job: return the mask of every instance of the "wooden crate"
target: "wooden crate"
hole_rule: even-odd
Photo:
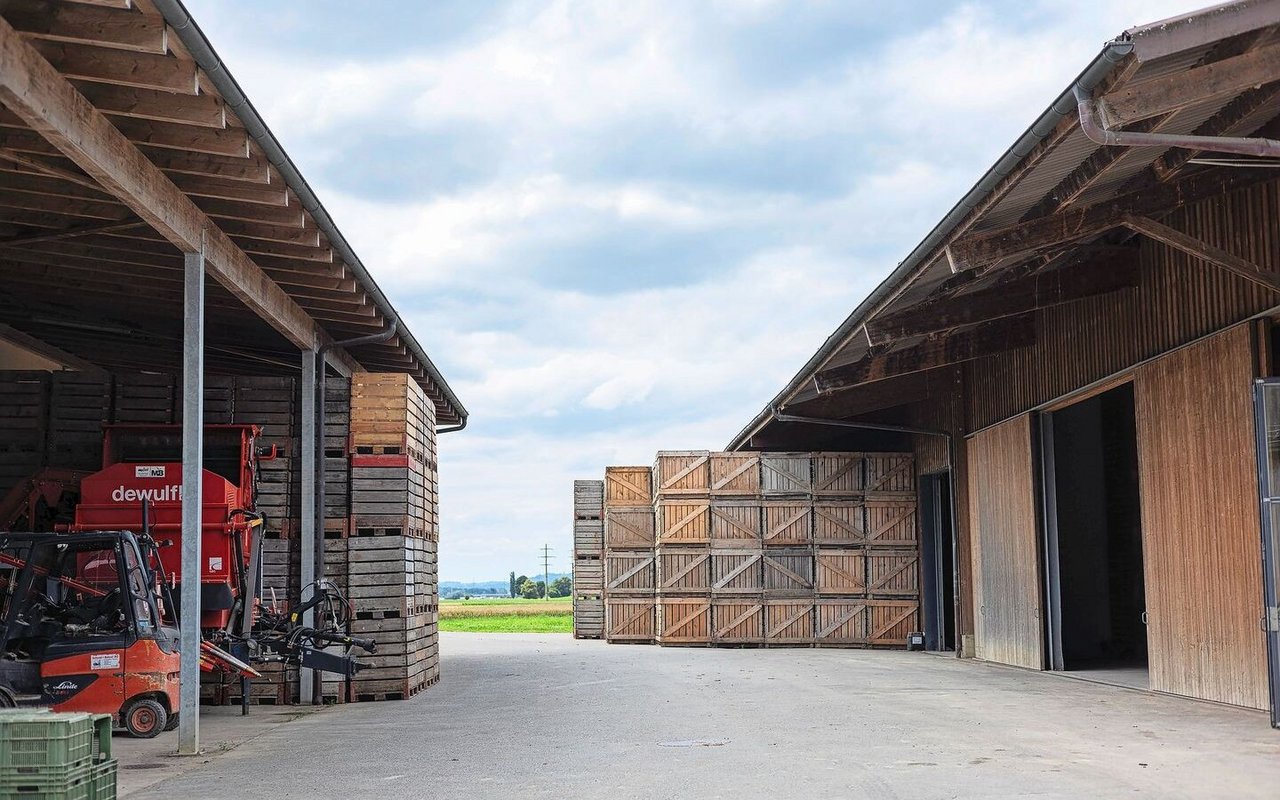
[[[46,418],[50,378],[49,373],[42,371],[8,370],[0,372],[0,498],[38,472],[44,464],[46,445]]]
[[[863,501],[822,499],[814,502],[814,543],[824,546],[866,545],[865,508]]]
[[[604,503],[606,508],[623,508],[650,507],[653,503],[653,481],[652,468],[645,466],[612,466],[605,469],[605,495]]]
[[[604,496],[604,482],[596,480],[575,480],[573,489],[574,493],[574,520],[601,520],[603,516]]]
[[[917,517],[917,505],[915,497],[897,500],[868,500],[866,506],[866,541],[870,546],[916,546],[918,542]]]
[[[765,549],[762,562],[764,578],[764,592],[766,596],[797,596],[812,595],[814,591],[814,562],[812,550],[807,548]]]
[[[604,558],[605,592],[608,596],[632,594],[652,595],[655,590],[655,560],[653,552],[623,551],[617,552],[607,551]]]
[[[762,552],[758,550],[727,549],[729,550],[711,550],[711,590],[713,594],[759,594],[763,592]]]
[[[711,453],[709,457],[710,471],[710,493],[716,497],[757,497],[760,493],[760,458],[758,453]]]
[[[574,541],[574,549],[577,556],[594,555],[598,556],[604,546],[604,521],[600,519],[575,519],[573,523]]]
[[[819,598],[815,603],[814,642],[820,645],[866,645],[868,640],[868,601],[864,599],[833,599]]]
[[[607,596],[605,600],[605,611],[606,617],[605,638],[610,642],[649,643],[655,640],[655,597],[625,597]]]
[[[901,600],[873,599],[867,601],[868,617],[867,642],[872,645],[905,647],[908,634],[920,630],[918,621],[919,611],[919,600]]]
[[[710,551],[704,547],[692,548],[659,548],[656,554],[657,594],[697,595],[710,593]]]
[[[909,453],[866,453],[865,457],[866,467],[866,477],[865,490],[867,494],[914,495],[916,491],[914,456]]]
[[[812,494],[811,456],[806,453],[761,453],[761,494],[766,497],[781,497],[808,496]]]
[[[78,372],[61,371],[52,373],[49,386],[48,412],[46,423],[46,448],[45,461],[48,465],[77,470],[96,471],[102,467],[103,426],[110,419],[111,387],[110,378],[89,376]]]
[[[575,596],[573,603],[574,637],[580,639],[601,639],[604,632],[604,601],[600,596],[588,597]]]
[[[420,462],[434,461],[435,441],[435,406],[412,376],[401,373],[357,373],[351,380],[350,428],[349,450],[352,454],[369,455],[408,455]]]
[[[766,644],[812,644],[814,640],[814,600],[806,598],[766,599],[764,603],[764,631]]]
[[[682,644],[709,644],[711,640],[711,600],[707,597],[668,597],[657,598],[657,611],[658,627],[656,639],[661,645]]]
[[[817,594],[821,596],[834,595],[842,595],[865,596],[867,592],[867,552],[862,549],[821,549],[815,552],[815,584]]]
[[[574,559],[573,574],[573,590],[575,594],[598,595],[603,592],[604,584],[604,562],[600,557],[586,558],[578,557]]]
[[[758,500],[730,500],[712,499],[710,506],[710,542],[713,547],[722,548],[741,547],[751,549],[760,549],[762,542],[762,514],[761,505]]]
[[[813,497],[856,497],[861,495],[864,490],[864,460],[861,453],[817,453],[812,456]]]
[[[354,456],[350,472],[350,511],[357,527],[396,527],[395,523],[386,526],[380,523],[384,520],[406,520],[405,526],[411,529],[406,535],[422,535],[427,529],[427,500],[422,472],[423,465],[404,456],[378,456],[368,457]],[[373,465],[369,463],[389,460],[397,463]]]
[[[710,504],[708,500],[692,499],[660,499],[656,505],[656,541],[658,545],[683,545],[706,544],[710,542]]]
[[[919,558],[918,551],[911,549],[888,549],[872,548],[866,552],[867,572],[867,592],[873,597],[906,597],[919,598]]]
[[[655,542],[655,514],[653,508],[626,508],[616,509],[611,507],[606,510],[604,529],[604,548],[613,550],[632,549],[652,549]]]
[[[654,470],[655,496],[659,498],[668,497],[708,497],[710,492],[710,453],[706,451],[660,451],[657,455]]]
[[[711,618],[712,622],[712,641],[716,643],[733,644],[743,644],[762,643],[764,639],[764,600],[759,596],[743,597],[717,597],[712,600]]]
[[[808,500],[793,499],[795,500],[767,500],[762,503],[763,528],[762,528],[764,546],[807,546],[813,541],[813,520],[812,503]]]

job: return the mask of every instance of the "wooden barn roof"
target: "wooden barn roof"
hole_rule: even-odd
[[[181,351],[183,245],[202,241],[208,263],[206,357],[210,369],[237,372],[296,371],[299,349],[379,333],[395,321],[398,329],[390,341],[337,351],[348,368],[412,374],[435,402],[440,425],[464,424],[467,412],[406,326],[179,2],[175,0],[0,0],[0,324],[106,369],[176,369]]]
[[[1162,147],[1124,147],[1096,144],[1082,130],[1077,110],[1077,89],[1094,98],[1111,129],[1176,134],[1280,138],[1280,0],[1243,0],[1127,31],[1110,43],[898,267],[841,325],[779,394],[734,439],[729,449],[749,447],[751,439],[773,423],[775,410],[819,400],[836,419],[914,402],[927,393],[925,372],[1025,346],[1035,334],[1032,317],[1041,308],[1129,288],[1135,279],[1125,253],[1139,235],[1197,254],[1249,281],[1280,288],[1280,277],[1165,226],[1160,220],[1177,207],[1276,176],[1276,162]]]

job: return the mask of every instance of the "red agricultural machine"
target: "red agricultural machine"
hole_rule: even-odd
[[[103,470],[90,474],[46,470],[12,491],[0,504],[0,523],[11,528],[23,523],[32,531],[0,533],[0,706],[49,705],[56,710],[110,713],[134,736],[149,737],[176,727],[178,700],[178,597],[184,579],[200,582],[201,669],[240,674],[247,703],[249,681],[260,674],[252,665],[277,662],[353,676],[361,666],[351,654],[356,647],[373,653],[374,644],[344,634],[350,608],[341,593],[325,580],[302,589],[302,603],[288,610],[261,596],[261,548],[264,518],[253,509],[258,462],[275,458],[275,447],[258,448],[259,428],[251,425],[214,425],[205,428],[201,528],[202,563],[199,576],[183,576],[181,565],[181,431],[178,425],[116,425],[105,428]],[[314,609],[315,624],[302,626],[302,614]]]

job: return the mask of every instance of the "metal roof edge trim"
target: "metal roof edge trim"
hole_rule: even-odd
[[[856,332],[864,318],[892,289],[925,261],[974,207],[980,204],[1003,179],[1042,141],[1053,131],[1061,120],[1077,110],[1074,90],[1078,86],[1090,92],[1104,80],[1118,63],[1133,50],[1133,44],[1122,38],[1107,42],[1099,54],[1014,143],[892,272],[855,309],[783,389],[730,443],[727,450],[740,450],[772,417],[772,408],[781,406],[786,397],[794,393],[809,376]]]
[[[408,328],[340,231],[323,205],[242,90],[195,21],[180,0],[151,0],[177,34],[198,65],[207,73],[227,104],[235,111],[249,133],[263,150],[269,160],[280,172],[329,240],[371,295],[379,308],[388,318],[399,322],[399,335],[456,412],[462,427],[466,424],[468,413],[447,382]]]

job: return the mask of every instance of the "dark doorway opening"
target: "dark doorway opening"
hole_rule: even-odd
[[[923,617],[926,649],[932,651],[953,651],[955,647],[955,571],[950,473],[921,476],[919,492],[922,529]]]
[[[1048,626],[1050,666],[1056,670],[1089,671],[1094,678],[1146,688],[1148,661],[1138,465],[1133,386],[1126,384],[1041,417],[1042,464],[1044,469]]]

